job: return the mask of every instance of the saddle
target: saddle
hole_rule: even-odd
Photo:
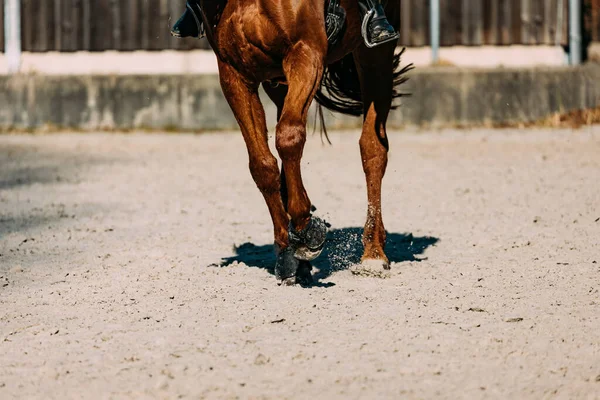
[[[172,35],[178,37],[190,37],[202,38],[206,36],[202,15],[204,11],[201,7],[198,0],[188,0],[186,3],[186,11],[179,19],[171,30]],[[345,27],[346,19],[346,13],[340,4],[340,0],[327,0],[325,3],[325,19],[327,39],[330,46],[333,46],[342,36]],[[215,12],[213,24],[214,29],[219,21],[223,9],[227,0],[213,0],[209,2],[215,4]]]

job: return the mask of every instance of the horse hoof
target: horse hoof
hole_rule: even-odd
[[[311,287],[314,282],[311,272],[312,268],[310,262],[306,261],[300,261],[298,269],[296,275],[296,283],[303,287]]]
[[[278,280],[283,281],[290,279],[295,279],[299,264],[299,262],[294,256],[294,248],[288,247],[280,252],[278,256],[275,268],[275,275]]]
[[[390,277],[391,275],[389,263],[385,260],[379,259],[365,259],[359,264],[351,267],[350,270],[353,275],[368,277],[372,277],[385,279]]]
[[[327,224],[320,218],[313,216],[306,227],[306,228],[298,232],[291,228],[289,233],[291,246],[295,249],[295,256],[298,260],[309,261],[313,260],[319,256],[322,252],[325,244],[327,233]]]

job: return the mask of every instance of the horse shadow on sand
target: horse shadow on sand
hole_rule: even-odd
[[[359,263],[363,252],[362,236],[363,228],[351,227],[352,228],[334,229],[329,231],[325,248],[319,257],[310,263],[319,270],[313,275],[316,285],[319,285],[319,281],[327,278],[334,272],[344,270]],[[419,262],[427,259],[418,257],[424,253],[427,248],[435,245],[439,242],[438,238],[426,236],[422,237],[415,237],[411,234],[389,233],[388,231],[385,251],[391,263],[410,262]],[[221,260],[220,267],[227,267],[235,263],[242,263],[252,268],[264,268],[274,275],[274,267],[276,259],[272,245],[256,245],[252,243],[245,243],[239,246],[234,247],[235,255]]]

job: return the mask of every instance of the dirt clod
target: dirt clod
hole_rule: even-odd
[[[523,321],[523,318],[519,317],[515,318],[510,318],[506,320],[506,322],[511,323],[519,322]]]
[[[472,307],[474,308],[469,308],[468,311],[482,313],[486,312],[487,311],[483,309],[478,307]]]

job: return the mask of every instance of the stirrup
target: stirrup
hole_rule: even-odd
[[[368,31],[368,27],[372,19],[375,12],[374,8],[370,9],[364,16],[361,28],[361,34],[363,38],[365,44],[368,48],[372,48],[382,44],[390,42],[396,40],[398,40],[400,36],[398,32],[386,39],[378,42],[374,43],[370,41]]]

